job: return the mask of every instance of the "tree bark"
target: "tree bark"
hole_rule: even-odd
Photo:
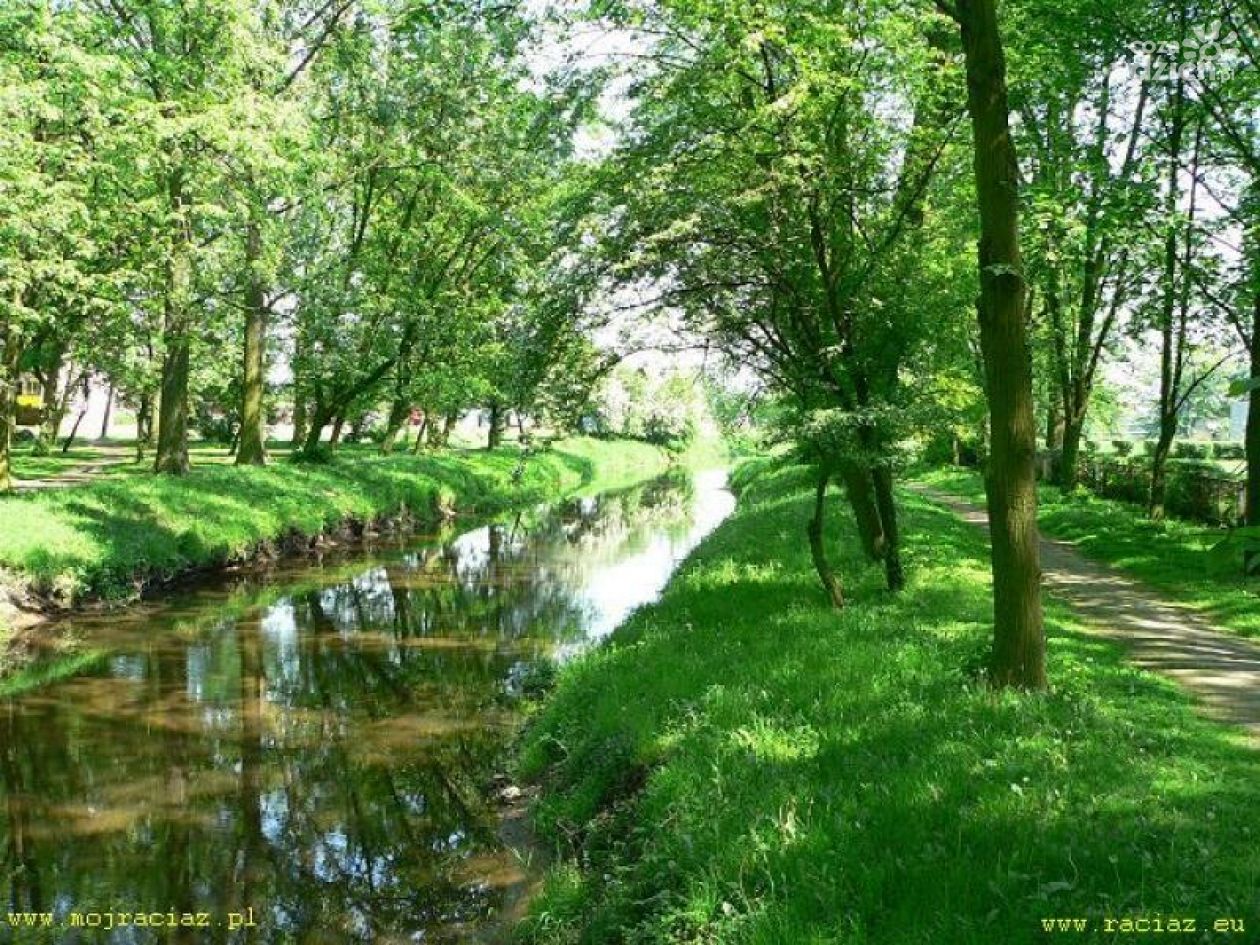
[[[107,439],[115,394],[115,386],[113,381],[111,380],[108,385],[102,422],[100,432],[98,439],[103,442]]]
[[[1083,432],[1083,422],[1073,416],[1065,420],[1062,429],[1062,440],[1058,478],[1060,487],[1064,494],[1072,492],[1079,482],[1079,464],[1080,445]]]
[[[1060,449],[1063,443],[1064,428],[1061,404],[1058,394],[1051,385],[1047,410],[1047,422],[1045,436],[1046,446],[1048,450]]]
[[[146,450],[152,445],[152,432],[154,406],[152,395],[147,393],[140,396],[137,407],[136,422],[136,462],[143,462]]]
[[[956,4],[966,62],[969,112],[973,131],[975,176],[981,230],[978,253],[981,290],[978,311],[990,422],[990,449],[986,486],[991,534],[995,618],[992,671],[994,685],[1039,689],[1046,686],[1044,627],[1041,602],[1035,467],[1036,436],[1031,369],[1027,340],[1026,292],[1019,243],[1017,159],[1010,133],[1005,64],[994,0],[959,0]]]
[[[807,532],[813,564],[833,609],[841,609],[845,606],[842,585],[832,569],[826,555],[824,535],[824,523],[826,494],[831,475],[829,470],[820,467],[817,482],[813,515],[807,526]]]
[[[902,590],[905,584],[904,568],[900,554],[899,532],[892,472],[887,466],[877,466],[872,473],[876,500],[885,542],[885,548],[883,558],[885,569],[886,585],[889,591],[896,592]]]
[[[64,347],[58,346],[49,359],[43,381],[42,390],[43,416],[41,420],[40,429],[33,451],[35,455],[44,456],[50,454],[55,447],[57,437],[68,403],[73,385],[72,379],[68,378],[64,397],[61,385],[61,380],[64,367]]]
[[[416,435],[412,448],[413,455],[418,455],[424,447],[426,437],[426,433],[431,423],[430,412],[426,410],[423,414],[422,420]]]
[[[1177,429],[1182,403],[1183,372],[1187,339],[1188,291],[1189,275],[1183,272],[1184,289],[1178,290],[1180,260],[1178,228],[1172,224],[1179,213],[1183,142],[1187,124],[1187,104],[1184,79],[1180,70],[1182,59],[1180,52],[1175,61],[1178,71],[1170,105],[1166,189],[1164,196],[1165,223],[1167,230],[1164,249],[1163,294],[1160,310],[1161,360],[1159,402],[1159,437],[1152,459],[1148,514],[1152,520],[1164,519],[1167,483],[1166,464]],[[1187,256],[1191,250],[1192,228],[1195,212],[1195,192],[1192,185],[1186,243]],[[1184,42],[1187,26],[1187,13],[1184,6],[1180,10],[1179,43]],[[1199,146],[1196,142],[1193,174],[1197,173]]]
[[[15,327],[11,324],[6,327],[0,347],[0,493],[10,492],[13,488],[12,463],[12,447],[16,422],[17,393],[18,389],[18,366],[21,350],[20,337]]]
[[[1249,394],[1248,413],[1245,435],[1245,445],[1247,464],[1246,523],[1250,526],[1260,526],[1260,386],[1253,386]],[[1250,377],[1253,384],[1260,384],[1260,246],[1256,247],[1256,257],[1252,263],[1252,320],[1249,351],[1250,355]]]
[[[379,450],[382,455],[387,455],[393,452],[398,435],[410,414],[410,406],[403,398],[395,398],[391,405],[390,413],[387,419],[384,434],[381,441]]]
[[[301,452],[307,456],[313,456],[319,448],[324,427],[330,422],[332,411],[317,401],[310,417],[309,427],[306,429]]]
[[[60,449],[63,455],[68,453],[77,436],[80,426],[88,411],[90,394],[90,377],[86,374],[82,377],[81,387],[82,403],[72,426]]]
[[[1260,526],[1260,387],[1255,387],[1249,392],[1248,413],[1245,434],[1245,446],[1247,466],[1246,507],[1246,524],[1250,526]],[[1253,382],[1260,378],[1260,340],[1253,341],[1250,359]],[[1256,303],[1255,319],[1256,328],[1260,330],[1260,303]]]
[[[844,484],[847,499],[852,510],[863,551],[871,561],[881,561],[885,558],[886,539],[879,509],[876,502],[874,482],[869,468],[854,462],[841,462],[838,466],[839,474]]]
[[[506,422],[502,405],[497,401],[490,403],[489,412],[489,428],[487,440],[487,449],[493,450],[501,447]]]
[[[1148,503],[1148,514],[1151,519],[1157,521],[1162,520],[1166,515],[1165,505],[1167,486],[1167,463],[1176,432],[1177,414],[1163,414],[1161,418],[1160,432],[1152,456],[1150,489]]]
[[[302,447],[308,432],[308,415],[306,398],[299,392],[295,383],[294,397],[292,445],[296,449]]]
[[[236,465],[265,466],[266,462],[264,400],[266,327],[268,314],[265,289],[259,270],[262,254],[262,235],[260,222],[252,217],[247,226],[245,255],[247,287],[246,294],[241,420]]]
[[[190,302],[191,276],[191,240],[182,172],[177,170],[169,174],[168,187],[169,209],[175,216],[166,274],[164,325],[163,333],[165,348],[160,388],[157,445],[154,470],[159,473],[182,475],[188,473],[188,389],[190,366],[191,323]]]

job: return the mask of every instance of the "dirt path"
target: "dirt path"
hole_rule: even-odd
[[[1218,630],[1189,608],[1164,600],[1156,591],[1110,567],[1086,559],[1071,543],[1042,536],[1041,547],[1043,585],[1058,597],[1068,602],[1096,633],[1125,645],[1132,663],[1174,679],[1199,698],[1213,716],[1242,726],[1254,740],[1260,741],[1260,645]],[[963,499],[920,486],[915,491],[947,508],[969,523],[987,529],[987,512]]]

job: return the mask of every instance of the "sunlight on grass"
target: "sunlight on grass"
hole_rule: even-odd
[[[1174,519],[1157,522],[1147,520],[1138,506],[1079,493],[1065,498],[1055,486],[1043,485],[1039,490],[1039,522],[1045,534],[1072,542],[1086,557],[1124,569],[1176,601],[1195,607],[1221,628],[1249,637],[1260,636],[1260,581],[1241,576],[1242,542],[1230,539],[1227,531]],[[923,483],[983,505],[984,492],[981,478],[973,469],[939,469],[920,477]]]
[[[515,449],[414,456],[351,455],[322,465],[301,465],[281,461],[264,468],[238,468],[221,465],[198,466],[187,477],[128,476],[72,487],[0,498],[0,567],[39,593],[69,604],[86,597],[130,597],[145,583],[168,578],[194,567],[227,563],[250,555],[259,544],[293,533],[312,536],[347,519],[368,519],[406,508],[423,518],[432,517],[439,506],[457,505],[463,513],[488,513],[509,505],[548,501],[600,481],[605,475],[630,482],[663,472],[667,461],[661,450],[639,443],[577,439],[531,457],[521,470],[521,456]]]
[[[743,477],[741,510],[702,545],[656,605],[640,611],[605,646],[567,667],[524,742],[521,767],[545,788],[535,813],[539,828],[564,854],[535,905],[525,936],[533,942],[746,942],[1013,943],[1046,941],[1039,921],[1044,917],[1164,914],[1255,916],[1260,856],[1248,827],[1260,798],[1258,757],[1231,730],[1199,718],[1174,685],[1123,664],[1116,647],[1082,633],[1061,607],[1049,608],[1051,691],[1044,695],[994,694],[976,674],[990,643],[988,571],[981,534],[920,498],[903,498],[911,585],[895,599],[882,590],[879,569],[866,566],[838,498],[830,538],[854,601],[843,613],[829,611],[811,571],[803,530],[811,508],[800,471],[778,470],[765,483]]]

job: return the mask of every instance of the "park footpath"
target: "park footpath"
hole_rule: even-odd
[[[1042,536],[1040,546],[1044,588],[1070,605],[1092,632],[1121,644],[1133,664],[1173,679],[1196,697],[1211,716],[1242,727],[1253,741],[1260,745],[1260,646],[1218,629],[1186,606],[1162,598],[1158,592],[1118,570],[1086,558],[1071,543]],[[919,494],[943,506],[963,520],[988,532],[987,511],[960,497],[928,487],[914,487]]]

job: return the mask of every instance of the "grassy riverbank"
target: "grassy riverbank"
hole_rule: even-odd
[[[604,646],[568,666],[526,738],[521,768],[544,787],[536,812],[540,832],[562,851],[522,935],[537,943],[944,943],[1045,942],[1044,920],[1085,917],[1101,941],[1104,917],[1195,916],[1200,930],[1224,916],[1260,921],[1255,811],[1260,803],[1260,759],[1228,729],[1198,718],[1174,685],[1124,665],[1115,647],[1081,633],[1060,608],[1050,608],[1050,695],[993,694],[976,678],[990,635],[988,570],[982,535],[923,499],[904,498],[909,587],[894,599],[881,590],[879,572],[866,566],[837,497],[830,540],[854,603],[840,615],[825,609],[803,536],[811,502],[805,479],[789,468],[747,482],[739,510],[687,561],[658,604],[640,611]]]
[[[62,489],[0,498],[0,567],[12,592],[68,606],[92,598],[126,598],[145,586],[194,570],[246,559],[266,545],[297,535],[314,536],[350,521],[365,522],[406,509],[424,519],[444,510],[477,513],[555,498],[583,488],[598,488],[664,472],[669,460],[660,449],[641,443],[576,439],[560,443],[551,450],[531,456],[523,465],[517,450],[454,452],[421,456],[368,457],[360,454],[319,465],[278,462],[262,469],[206,466],[184,477],[130,476]]]
[[[1244,579],[1241,573],[1242,545],[1239,540],[1228,541],[1226,531],[1176,519],[1151,522],[1136,505],[1095,497],[1082,491],[1066,497],[1054,485],[1042,485],[1039,490],[1039,523],[1046,534],[1073,542],[1084,555],[1128,572],[1162,592],[1167,597],[1194,607],[1223,629],[1250,637],[1260,637],[1260,581]],[[923,483],[984,505],[984,482],[975,470],[950,468],[925,473]]]

